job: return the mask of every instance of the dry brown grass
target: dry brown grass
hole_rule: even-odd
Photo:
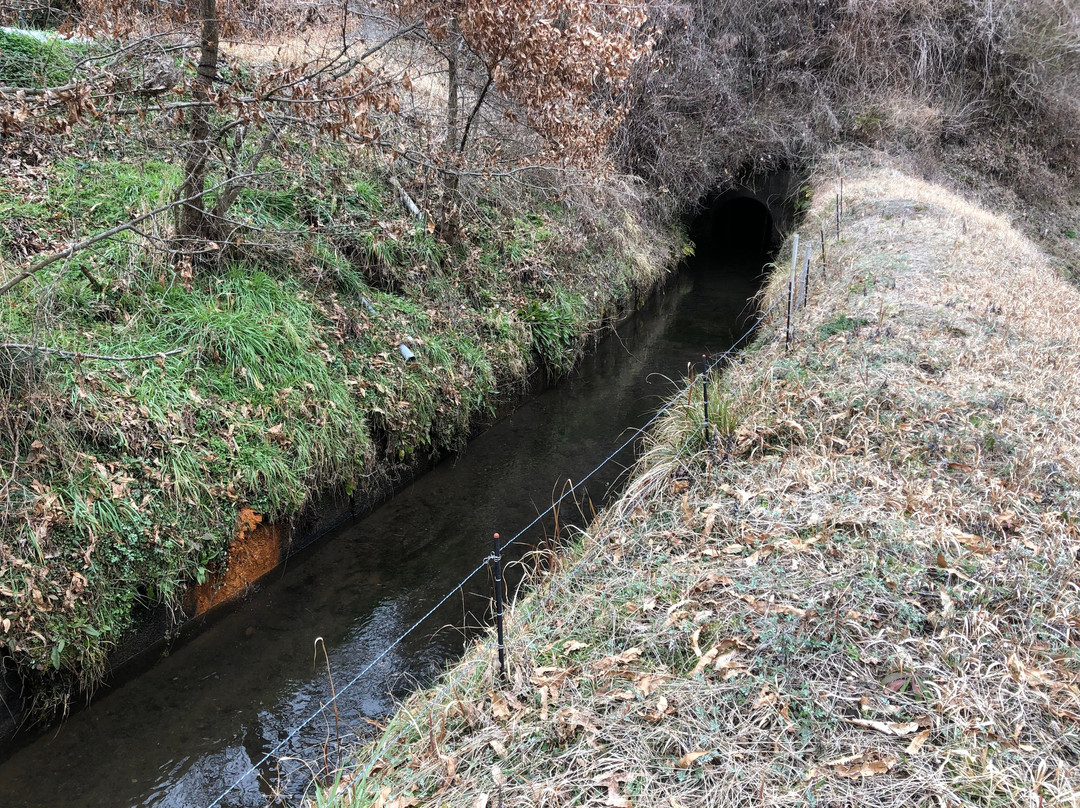
[[[847,216],[841,244],[830,239],[827,283],[817,267],[809,304],[798,316],[798,341],[789,353],[778,338],[783,322],[774,314],[759,341],[728,371],[713,419],[726,427],[718,449],[702,445],[697,402],[674,408],[661,425],[625,499],[597,522],[583,542],[573,576],[565,567],[516,608],[509,631],[510,686],[495,684],[490,643],[469,653],[450,687],[410,698],[377,748],[360,751],[358,764],[319,805],[664,805],[1044,806],[1080,804],[1080,700],[1078,554],[1080,540],[1080,293],[1051,274],[1044,256],[1001,219],[936,187],[883,168],[862,168],[846,173]],[[821,182],[806,230],[831,220],[832,180]],[[765,292],[766,303],[783,293],[780,275]]]

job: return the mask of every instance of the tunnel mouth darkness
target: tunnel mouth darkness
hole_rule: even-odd
[[[696,257],[703,259],[734,258],[746,259],[761,255],[767,261],[780,245],[782,234],[769,206],[748,190],[730,190],[722,193],[711,194],[702,201],[697,213],[688,222],[688,233],[694,244]]]

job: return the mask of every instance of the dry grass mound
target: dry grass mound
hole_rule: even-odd
[[[671,410],[623,502],[595,523],[577,555],[518,607],[509,628],[509,685],[498,684],[490,642],[465,658],[443,690],[411,698],[382,737],[316,797],[318,805],[666,805],[1042,806],[1080,803],[1080,595],[1077,571],[1080,527],[1080,293],[1049,273],[1044,256],[1000,219],[933,186],[880,168],[848,173],[843,240],[829,240],[825,283],[819,263],[792,350],[784,350],[782,315],[773,314],[756,345],[728,370],[712,406],[720,443],[707,448],[700,431],[700,399]],[[832,219],[832,181],[821,186],[803,232]],[[787,274],[779,272],[766,296],[780,296]]]

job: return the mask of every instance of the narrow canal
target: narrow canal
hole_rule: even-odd
[[[533,398],[470,443],[465,453],[445,460],[368,517],[344,526],[289,562],[248,599],[140,675],[101,694],[91,706],[18,751],[0,766],[0,807],[196,808],[207,805],[324,702],[331,694],[324,661],[315,659],[315,638],[324,639],[335,683],[340,688],[438,601],[489,552],[492,531],[512,536],[552,502],[568,479],[575,481],[591,470],[673,393],[690,360],[726,349],[752,321],[748,301],[757,290],[766,254],[755,248],[700,253],[659,296],[600,343],[571,378]],[[479,622],[492,592],[488,575],[482,572],[339,699],[342,743],[371,734],[369,719],[387,715],[400,695],[426,683],[462,650],[466,630]],[[277,788],[295,792],[305,781],[303,762],[320,760],[324,742],[336,734],[331,721],[316,720],[285,747],[283,765],[266,764],[221,804],[241,808],[272,803]],[[596,508],[615,494],[634,455],[629,450],[586,486]],[[550,521],[525,536],[519,552],[542,542],[555,528]],[[761,234],[765,210],[747,210],[747,230]],[[564,504],[560,519],[563,525],[576,509]]]

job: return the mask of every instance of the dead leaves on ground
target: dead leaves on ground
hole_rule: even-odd
[[[884,755],[875,751],[866,751],[823,762],[822,766],[828,767],[831,773],[839,777],[856,780],[888,773],[899,763],[899,757],[892,755]],[[813,776],[818,773],[818,769],[812,769],[808,776]]]
[[[1016,652],[1012,652],[1007,661],[1007,666],[1015,680],[1047,695],[1043,705],[1046,710],[1057,717],[1080,723],[1080,676],[1070,675],[1064,671],[1060,665],[1055,664],[1054,669],[1039,669],[1025,663]]]
[[[721,674],[721,678],[725,681],[750,672],[749,666],[740,658],[743,651],[751,650],[752,646],[741,639],[736,637],[728,638],[711,647],[706,652],[701,652],[697,644],[697,637],[701,630],[700,626],[692,636],[692,644],[698,657],[696,664],[689,674],[690,678],[696,677],[708,668]]]

